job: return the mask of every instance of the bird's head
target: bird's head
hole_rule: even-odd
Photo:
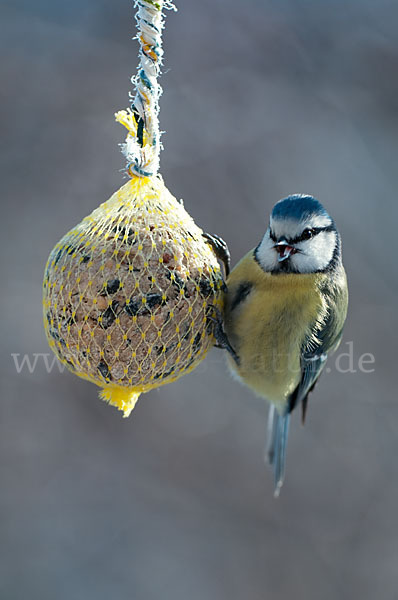
[[[262,240],[255,251],[255,257],[262,269],[267,272],[278,273],[312,273],[330,270],[337,264],[341,256],[341,248],[340,237],[333,220],[315,197],[304,195],[293,195],[279,201],[274,207],[271,214],[268,228]]]

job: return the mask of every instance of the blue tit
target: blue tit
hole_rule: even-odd
[[[284,479],[286,450],[290,412],[301,403],[304,423],[309,392],[312,391],[330,353],[336,349],[340,342],[347,311],[348,295],[346,276],[342,262],[341,239],[333,220],[317,199],[307,195],[293,195],[279,201],[273,208],[265,235],[257,246],[242,258],[228,277],[224,313],[224,330],[216,335],[218,342],[228,350],[228,362],[233,375],[259,396],[270,402],[268,433],[268,458],[274,470],[275,495],[278,495]]]

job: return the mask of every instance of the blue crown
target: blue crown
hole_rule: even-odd
[[[292,195],[277,202],[272,211],[271,215],[273,219],[277,219],[288,218],[300,221],[316,215],[330,217],[327,212],[318,200],[312,196],[297,194],[296,195]]]

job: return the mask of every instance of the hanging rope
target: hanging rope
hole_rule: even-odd
[[[132,101],[130,109],[119,111],[115,116],[116,120],[128,129],[126,142],[120,145],[127,160],[127,172],[130,176],[149,177],[157,174],[159,166],[159,155],[161,147],[158,116],[159,110],[159,98],[163,90],[158,82],[163,55],[162,42],[162,30],[164,26],[163,9],[176,10],[171,0],[135,0],[136,16],[138,33],[136,38],[139,42],[140,46],[139,56],[140,62],[137,75],[131,79],[136,91]]]

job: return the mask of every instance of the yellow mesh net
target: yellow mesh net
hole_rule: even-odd
[[[51,253],[45,270],[43,303],[45,330],[50,346],[61,361],[74,373],[102,387],[101,397],[129,415],[140,393],[172,381],[196,367],[214,342],[212,331],[215,306],[221,310],[223,280],[219,265],[213,252],[202,236],[202,232],[178,201],[169,192],[160,177],[142,178],[134,177],[60,240]]]

